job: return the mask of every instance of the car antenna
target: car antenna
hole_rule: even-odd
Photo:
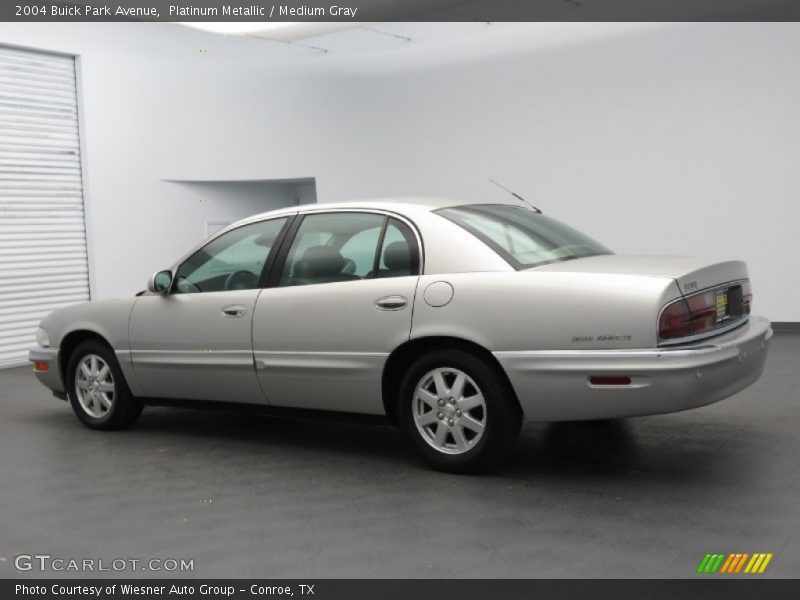
[[[489,182],[495,185],[529,206],[537,213],[542,214],[541,210],[526,200],[519,195],[503,185],[491,178],[489,178]]]

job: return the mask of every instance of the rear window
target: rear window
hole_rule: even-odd
[[[548,263],[578,258],[612,253],[610,250],[587,236],[556,220],[541,214],[531,209],[509,205],[470,205],[441,209],[437,213],[462,227],[477,237],[492,248],[513,266],[518,269],[530,268]]]

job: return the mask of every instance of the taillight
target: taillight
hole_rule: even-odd
[[[663,339],[681,337],[687,336],[691,334],[691,315],[687,304],[685,300],[681,299],[667,306],[662,312],[659,321],[659,337]]]
[[[714,292],[706,292],[691,296],[686,299],[691,315],[691,330],[692,334],[699,334],[711,331],[716,328],[717,311],[716,300],[716,296]]]
[[[742,281],[740,291],[738,286],[733,286],[720,295],[724,299],[722,305],[722,317],[718,318],[718,290],[702,292],[674,302],[666,307],[662,312],[659,321],[659,338],[664,339],[676,338],[706,333],[714,330],[724,324],[728,318],[749,314],[752,300],[752,289],[749,281]],[[738,308],[741,301],[741,309]]]
[[[742,291],[743,295],[742,300],[742,314],[750,314],[751,309],[752,297],[752,289],[749,280],[742,283]]]

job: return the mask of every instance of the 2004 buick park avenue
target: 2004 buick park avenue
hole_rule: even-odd
[[[525,205],[472,203],[431,197],[304,206],[264,213],[232,225],[150,280],[147,292],[136,297],[89,302],[56,311],[42,321],[30,358],[39,381],[70,402],[80,421],[94,429],[117,429],[134,423],[145,404],[193,401],[261,405],[275,410],[302,409],[384,415],[404,428],[420,453],[432,466],[454,472],[483,468],[509,453],[523,422],[602,419],[679,411],[719,401],[755,382],[762,372],[772,331],[768,320],[750,315],[751,288],[743,261],[711,262],[692,257],[618,256],[588,237]]]

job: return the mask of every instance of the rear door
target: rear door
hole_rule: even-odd
[[[151,397],[250,403],[264,403],[264,398],[255,375],[251,341],[253,310],[261,288],[263,274],[271,262],[276,244],[287,224],[287,218],[277,218],[246,225],[222,234],[192,255],[177,268],[170,293],[166,295],[148,295],[138,298],[132,311],[129,329],[134,371],[145,396]]]
[[[253,326],[253,348],[258,378],[269,404],[277,406],[376,414],[382,414],[381,377],[383,368],[390,351],[409,339],[413,301],[420,270],[421,255],[418,237],[410,225],[399,218],[378,212],[337,211],[306,214],[295,225],[293,239],[284,248],[269,288],[263,290],[256,304]]]

